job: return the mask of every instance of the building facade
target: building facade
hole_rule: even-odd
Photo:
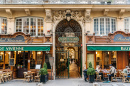
[[[14,78],[19,78],[24,76],[19,74],[23,74],[24,71],[36,71],[36,65],[41,65],[41,68],[44,62],[47,63],[49,75],[50,74],[51,68],[49,61],[49,57],[54,57],[53,70],[53,79],[60,78],[73,78],[73,73],[70,66],[73,62],[76,66],[76,71],[77,77],[82,77],[82,71],[88,67],[90,61],[95,69],[97,65],[101,65],[102,69],[108,69],[108,65],[111,64],[118,69],[124,69],[126,65],[130,65],[130,54],[129,50],[130,46],[130,34],[129,36],[130,28],[130,0],[113,0],[110,4],[106,1],[100,0],[73,0],[69,1],[65,0],[32,0],[34,1],[28,0],[1,0],[0,3],[0,71],[13,71]]]

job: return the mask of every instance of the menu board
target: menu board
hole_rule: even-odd
[[[13,62],[15,62],[14,59],[15,58],[10,58],[9,61],[9,66],[15,66],[15,63]]]

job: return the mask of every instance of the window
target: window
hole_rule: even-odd
[[[30,34],[32,36],[43,36],[43,23],[44,19],[43,18],[33,17],[24,17],[22,18],[17,18],[16,21],[16,32],[24,32],[26,34]]]
[[[111,33],[109,32],[114,33],[116,30],[116,19],[115,18],[111,18],[107,17],[106,18],[102,17],[100,18],[95,18],[94,21],[94,29],[95,35],[108,35],[108,33]]]
[[[125,18],[124,21],[124,27],[125,25],[124,30],[125,32],[129,32],[130,30],[130,24],[129,26],[130,22],[129,23],[130,19],[130,18]]]
[[[109,65],[112,64],[112,67],[113,65],[116,69],[117,67],[116,68],[117,64],[116,66],[117,63],[117,51],[96,51],[96,65],[101,65],[99,66],[103,69],[109,69]]]
[[[7,34],[7,19],[5,18],[0,18],[0,33],[3,34]]]

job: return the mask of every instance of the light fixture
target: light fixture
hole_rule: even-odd
[[[109,52],[108,53],[109,55]]]
[[[41,52],[37,52],[37,54],[41,54]]]
[[[96,53],[97,55],[97,52]]]
[[[10,52],[7,53],[10,55]]]

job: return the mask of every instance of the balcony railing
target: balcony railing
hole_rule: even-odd
[[[36,4],[93,4],[91,5],[95,4],[102,5],[107,5],[108,4],[107,1],[109,0],[0,0],[0,4],[33,4],[31,5]],[[110,0],[113,1],[109,4],[116,5],[127,5],[128,4],[129,5],[130,4],[130,0]]]

